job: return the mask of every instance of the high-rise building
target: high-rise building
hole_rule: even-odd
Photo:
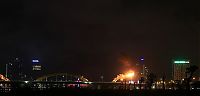
[[[36,59],[32,60],[32,62],[33,66],[32,64],[32,70],[34,71],[38,71],[42,70],[41,67],[40,62],[39,64],[39,60]]]
[[[186,76],[185,71],[186,73],[186,67],[187,69],[190,65],[190,61],[189,60],[185,60],[177,61],[179,60],[175,61],[177,60],[173,61],[172,67],[174,69],[172,70],[173,72],[172,71],[173,80],[181,80],[185,78]]]
[[[42,70],[42,67],[41,62],[37,59],[33,59],[32,62],[32,71],[31,76],[32,80],[34,80],[40,76],[41,76],[43,68]]]
[[[9,64],[7,66],[9,67],[7,68],[8,78],[11,80],[18,81],[23,79],[24,75],[23,77],[22,66],[22,60],[21,59],[17,57],[18,58],[11,59]]]

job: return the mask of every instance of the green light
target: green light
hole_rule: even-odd
[[[179,64],[190,63],[189,61],[174,61],[174,63]]]

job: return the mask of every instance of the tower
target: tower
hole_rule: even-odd
[[[32,75],[32,80],[34,80],[41,75],[42,67],[42,66],[39,60],[37,59],[33,59],[32,62],[32,73],[31,77]]]
[[[22,64],[22,60],[20,58],[16,57],[17,58],[11,59],[10,63],[9,61],[8,72],[8,77],[11,81],[12,80],[16,81],[23,80],[24,76],[22,70],[22,66],[23,68]]]
[[[41,71],[42,70],[41,67],[39,60],[35,59],[33,59],[32,62],[32,70],[35,71]]]

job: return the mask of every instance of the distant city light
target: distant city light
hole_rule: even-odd
[[[30,81],[25,81],[23,82],[28,83]]]
[[[38,63],[40,61],[38,60],[32,60],[33,63]]]
[[[139,59],[142,61],[144,61],[144,58]]]
[[[179,64],[190,63],[189,61],[174,61],[174,63]]]

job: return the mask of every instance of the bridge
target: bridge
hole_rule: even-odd
[[[0,74],[0,81],[11,81],[9,79]]]
[[[77,81],[88,82],[89,80],[83,76],[79,75],[75,75],[66,73],[53,73],[55,74],[50,74],[43,76],[39,77],[34,81],[57,81],[55,82],[60,81]]]

